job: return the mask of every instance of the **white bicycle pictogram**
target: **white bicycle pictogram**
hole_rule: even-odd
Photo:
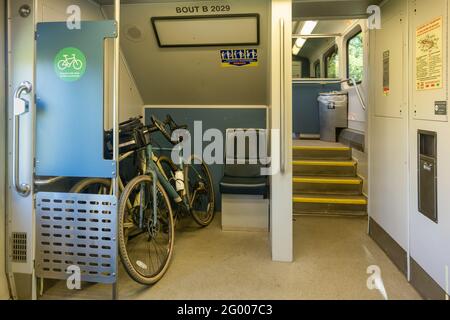
[[[61,71],[63,71],[67,69],[72,68],[77,71],[80,71],[83,67],[83,62],[79,59],[76,58],[76,54],[72,54],[72,55],[70,58],[69,55],[63,55],[64,59],[59,61],[57,65],[58,69]]]

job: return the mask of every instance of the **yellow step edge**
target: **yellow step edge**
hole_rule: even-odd
[[[296,183],[301,183],[322,184],[333,184],[352,185],[360,185],[363,181],[359,179],[343,179],[323,178],[293,178],[293,182]]]
[[[368,203],[366,199],[356,199],[334,198],[327,198],[305,197],[294,197],[293,200],[294,203],[306,203],[327,204],[334,204],[355,205],[367,205]]]
[[[294,145],[293,150],[305,151],[309,150],[320,151],[350,151],[350,148],[348,147],[343,146],[343,147],[324,146],[295,146]]]
[[[293,165],[296,166],[302,166],[300,165],[307,166],[326,166],[347,167],[351,167],[356,165],[356,161],[326,161],[306,160],[296,160],[298,161],[293,161]]]

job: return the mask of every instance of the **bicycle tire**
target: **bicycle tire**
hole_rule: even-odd
[[[111,188],[111,180],[107,179],[95,178],[87,178],[89,179],[84,179],[79,182],[72,187],[69,192],[70,193],[81,193],[88,187],[92,185],[97,185],[95,184],[103,185],[106,187]],[[109,194],[111,193],[106,193]]]
[[[195,222],[201,227],[206,227],[210,225],[214,219],[215,215],[215,194],[212,176],[208,167],[203,160],[201,162],[201,166],[204,171],[206,178],[207,182],[209,199],[208,206],[206,212],[206,219],[200,216],[199,211],[191,209],[191,214]],[[186,192],[189,203],[191,203],[193,194],[190,186],[190,180],[189,175],[190,169],[195,160],[200,161],[199,157],[192,156],[190,163],[185,165],[185,184]]]
[[[144,285],[153,285],[161,279],[167,271],[173,255],[174,243],[174,236],[175,230],[174,226],[173,213],[169,198],[159,182],[157,184],[158,195],[162,196],[165,204],[168,210],[168,230],[170,242],[168,253],[166,259],[156,275],[146,276],[137,270],[130,258],[130,255],[127,248],[128,241],[128,237],[125,233],[125,228],[126,218],[125,213],[127,201],[136,186],[137,186],[144,182],[153,183],[153,177],[146,175],[139,176],[134,179],[127,185],[122,194],[119,204],[119,238],[118,236],[119,244],[119,251],[122,263],[129,276],[135,281]]]

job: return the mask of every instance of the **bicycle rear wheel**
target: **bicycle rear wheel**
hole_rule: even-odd
[[[174,238],[174,225],[172,209],[169,198],[161,185],[157,182],[156,200],[153,194],[153,177],[146,175],[137,177],[130,182],[124,190],[120,200],[119,209],[119,249],[123,264],[127,272],[133,280],[141,284],[148,285],[152,285],[161,279],[168,269],[173,254]],[[154,212],[153,208],[155,201],[157,210]]]
[[[209,226],[214,219],[215,213],[215,195],[212,177],[208,167],[205,163],[194,156],[189,164],[185,164],[185,181],[187,196],[190,206],[192,216],[194,220],[199,226],[204,227]]]

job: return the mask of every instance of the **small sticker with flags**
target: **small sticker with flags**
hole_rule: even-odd
[[[222,67],[254,67],[258,66],[258,49],[227,49],[225,50],[220,50],[220,54],[221,62]]]

